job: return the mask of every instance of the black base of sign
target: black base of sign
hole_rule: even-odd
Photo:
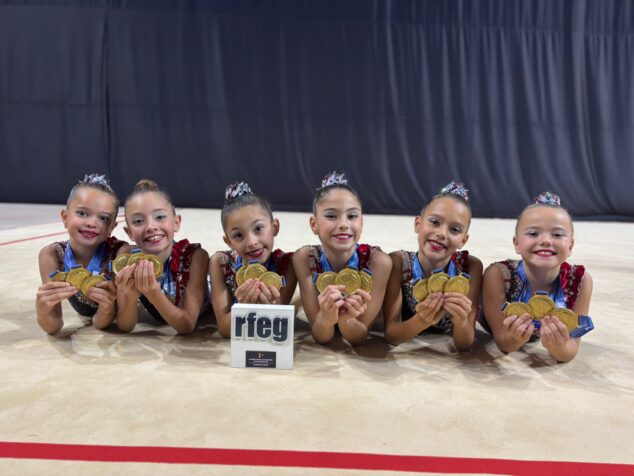
[[[276,368],[276,352],[268,351],[246,351],[246,367],[272,368]]]

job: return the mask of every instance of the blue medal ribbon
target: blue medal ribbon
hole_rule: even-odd
[[[104,241],[97,249],[86,268],[89,271],[93,274],[101,274],[103,262],[106,254],[106,242]],[[73,268],[79,266],[76,262],[69,241],[67,241],[64,257],[64,271],[68,272]]]
[[[418,256],[418,253],[415,253],[415,258],[413,262],[412,269],[412,273],[413,277],[412,279],[412,283],[425,278]],[[458,273],[455,264],[452,259],[449,262],[449,267],[447,273],[450,277],[455,277]],[[433,270],[432,273],[441,272],[444,270],[440,267],[439,269]]]
[[[346,267],[358,270],[359,266],[359,259],[357,251],[358,247],[358,244],[355,244],[355,250],[351,257],[348,261]],[[322,247],[322,250],[320,256],[320,262],[323,272],[332,272],[333,269],[328,260],[325,252]]]
[[[522,261],[520,261],[517,267],[517,272],[522,284],[518,300],[525,303],[532,297],[532,293]],[[566,308],[565,296],[561,281],[558,276],[555,281],[552,291],[548,295],[555,303],[557,308]]]

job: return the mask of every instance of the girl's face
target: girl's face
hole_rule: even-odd
[[[343,252],[348,251],[355,246],[361,236],[363,225],[363,219],[360,202],[352,193],[344,189],[334,189],[326,194],[317,205],[315,213],[310,219],[311,230],[318,236],[323,246],[332,252]]]
[[[116,216],[115,199],[107,193],[90,187],[80,187],[75,191],[75,195],[65,210],[60,213],[65,227],[68,231],[71,246],[79,246],[89,248],[95,248],[107,239],[116,225]]]
[[[516,235],[513,239],[516,252],[520,254],[524,262],[534,267],[549,269],[560,265],[570,256],[574,243],[572,235],[572,225],[570,217],[563,209],[548,207],[536,207],[525,210],[517,224]]]
[[[223,238],[224,242],[241,257],[243,261],[247,263],[253,260],[263,263],[269,259],[274,248],[274,238],[279,230],[279,221],[275,219],[271,220],[269,214],[260,205],[248,205],[234,211],[227,217],[225,234]]]
[[[133,196],[126,205],[125,213],[127,226],[125,226],[125,231],[133,242],[146,253],[157,254],[164,262],[171,253],[174,235],[180,228],[181,216],[175,214],[171,203],[166,200],[162,194],[154,192],[147,192]]]
[[[468,237],[468,229],[470,222],[470,212],[467,206],[449,197],[441,197],[428,204],[422,215],[415,217],[415,231],[418,235],[419,249],[423,255],[433,263],[446,263],[454,252],[466,244]]]

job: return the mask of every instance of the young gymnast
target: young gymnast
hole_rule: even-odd
[[[118,306],[117,324],[122,331],[129,332],[135,327],[138,318],[137,303],[139,298],[150,314],[158,320],[164,321],[181,334],[192,333],[202,309],[206,294],[206,272],[209,254],[197,244],[191,244],[188,240],[174,241],[174,234],[180,229],[181,217],[177,214],[169,196],[150,180],[140,180],[125,203],[126,233],[144,253],[157,255],[162,265],[162,273],[159,279],[155,277],[154,264],[148,260],[141,260],[125,267],[117,273],[115,278]]]
[[[310,228],[319,238],[321,246],[308,245],[298,249],[293,258],[293,266],[297,275],[304,309],[311,326],[313,337],[319,343],[328,343],[333,337],[337,326],[345,339],[352,345],[362,344],[366,339],[369,331],[380,311],[391,266],[390,258],[378,248],[359,243],[363,226],[362,206],[359,195],[348,184],[343,174],[333,172],[324,179],[320,188],[316,190],[313,202],[313,214],[310,218]],[[326,272],[338,273],[348,268],[371,271],[372,279],[370,292],[360,289],[350,293],[344,284],[328,284],[319,293],[314,280]],[[355,275],[348,270],[348,278]]]
[[[37,292],[36,299],[37,322],[43,330],[50,334],[56,333],[62,329],[63,323],[61,301],[68,299],[73,307],[80,315],[92,317],[93,325],[97,328],[105,328],[114,320],[116,292],[113,282],[107,280],[96,284],[85,295],[70,283],[55,280],[55,272],[66,273],[76,266],[81,265],[90,272],[110,276],[108,264],[126,243],[110,236],[115,227],[119,201],[117,196],[104,175],[92,174],[86,176],[73,187],[67,200],[66,208],[61,211],[61,217],[68,234],[68,240],[54,243],[43,248],[39,254],[39,267],[42,283]]]
[[[508,260],[491,264],[484,273],[483,288],[483,310],[487,320],[480,320],[484,327],[491,330],[498,346],[504,352],[511,352],[519,349],[530,340],[539,338],[552,357],[561,363],[574,359],[579,347],[579,339],[570,337],[568,329],[555,315],[547,315],[540,320],[538,330],[529,313],[505,317],[500,307],[506,302],[526,302],[538,292],[546,292],[558,307],[570,309],[579,315],[588,315],[593,285],[591,277],[582,265],[571,265],[566,262],[571,253],[574,243],[572,219],[566,209],[561,207],[559,197],[547,192],[538,196],[535,202],[524,209],[517,220],[513,242],[517,253],[521,255],[521,260]]]
[[[459,251],[467,242],[471,216],[467,190],[460,184],[452,182],[429,200],[415,219],[414,230],[418,237],[418,251],[397,251],[390,254],[393,265],[387,288],[384,306],[385,334],[388,341],[395,345],[408,341],[425,330],[452,334],[454,345],[459,350],[467,350],[473,345],[475,323],[479,301],[482,273],[482,262],[464,250]],[[468,291],[466,295],[456,291],[432,292],[424,291],[417,303],[415,288],[419,281],[431,277],[434,270],[443,270],[450,278],[466,273],[464,283],[468,278]]]
[[[286,253],[278,249],[274,249],[274,237],[278,234],[280,226],[278,219],[274,218],[269,203],[260,196],[253,194],[247,183],[239,182],[228,186],[225,193],[225,202],[221,212],[221,221],[224,233],[223,240],[230,247],[230,251],[221,251],[214,254],[209,262],[209,274],[211,279],[212,303],[217,322],[219,333],[226,338],[230,337],[231,325],[231,308],[234,303],[289,304],[293,296],[297,282],[291,262],[293,253]],[[257,279],[247,279],[239,286],[236,281],[236,273],[240,268],[256,262],[261,264],[269,271],[273,271],[285,278],[285,285],[280,289],[273,285],[262,282]]]

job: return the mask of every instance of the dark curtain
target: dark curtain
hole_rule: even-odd
[[[347,172],[351,185],[359,190],[367,212],[411,214],[451,179],[463,181],[470,190],[474,216],[514,217],[539,191],[556,191],[574,216],[634,218],[634,2],[623,0],[364,0],[0,1],[0,201],[62,202],[74,182],[90,171],[110,174],[115,189],[124,197],[140,177],[153,178],[170,193],[177,206],[220,207],[227,183],[242,178],[280,210],[308,210],[321,177],[332,169]]]

